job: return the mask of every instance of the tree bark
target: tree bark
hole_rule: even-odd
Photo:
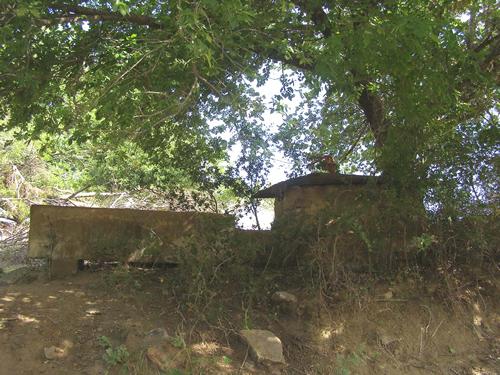
[[[375,140],[376,146],[380,148],[385,144],[386,134],[387,134],[388,122],[385,117],[383,102],[379,96],[365,87],[359,96],[358,103],[365,115],[367,121],[374,136]]]

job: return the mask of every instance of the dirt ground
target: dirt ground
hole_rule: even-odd
[[[0,375],[23,374],[171,374],[264,374],[272,372],[251,362],[246,346],[238,340],[238,330],[251,323],[254,328],[269,329],[282,339],[287,365],[283,373],[294,374],[500,374],[500,324],[498,287],[490,282],[478,283],[451,290],[457,302],[444,296],[444,285],[430,283],[424,288],[416,282],[382,283],[371,287],[340,291],[328,305],[321,298],[299,289],[290,290],[299,298],[298,314],[285,315],[275,310],[271,303],[258,303],[252,308],[250,320],[248,308],[234,304],[236,293],[226,299],[220,296],[220,313],[216,317],[194,318],[189,314],[190,306],[181,306],[175,289],[170,288],[166,280],[182,270],[170,269],[149,271],[105,269],[97,272],[85,271],[68,279],[48,281],[43,274],[0,287]],[[162,328],[178,341],[174,351],[182,354],[177,368],[161,372],[147,359],[143,342],[149,331]],[[43,349],[57,347],[56,358],[48,359]],[[128,352],[127,358],[120,358],[120,350]]]

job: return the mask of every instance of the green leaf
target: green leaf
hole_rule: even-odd
[[[29,8],[25,7],[27,6],[20,5],[17,9],[16,7],[16,15],[20,17],[26,16],[29,12]]]
[[[123,16],[124,16],[130,13],[129,7],[126,3],[120,0],[115,0],[113,7],[114,10],[117,11]]]

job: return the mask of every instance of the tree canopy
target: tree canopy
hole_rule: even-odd
[[[344,170],[386,173],[399,187],[419,187],[436,202],[453,201],[463,194],[466,200],[491,198],[498,187],[498,155],[500,138],[496,105],[500,47],[499,16],[495,0],[416,0],[294,0],[163,0],[92,0],[72,1],[22,0],[0,5],[0,114],[5,120],[4,127],[17,129],[18,135],[37,138],[46,133],[66,133],[71,141],[99,140],[104,145],[131,143],[155,166],[183,169],[207,188],[238,172],[228,165],[227,148],[236,142],[243,146],[238,170],[244,170],[250,186],[260,186],[262,179],[251,177],[269,169],[269,147],[272,142],[294,161],[296,173],[306,170],[310,154],[332,154]],[[267,108],[258,90],[276,70],[280,73],[281,93],[273,98],[272,108]],[[272,135],[263,122],[266,109],[283,113],[284,122]],[[298,108],[286,107],[287,100],[298,98]]]

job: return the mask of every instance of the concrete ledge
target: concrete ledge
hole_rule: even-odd
[[[34,258],[46,258],[50,260],[52,277],[65,276],[76,272],[78,259],[100,261],[122,261],[173,262],[177,261],[179,251],[196,234],[219,231],[228,228],[234,228],[234,216],[195,212],[184,212],[74,207],[32,205],[30,215],[29,247],[28,256]]]

